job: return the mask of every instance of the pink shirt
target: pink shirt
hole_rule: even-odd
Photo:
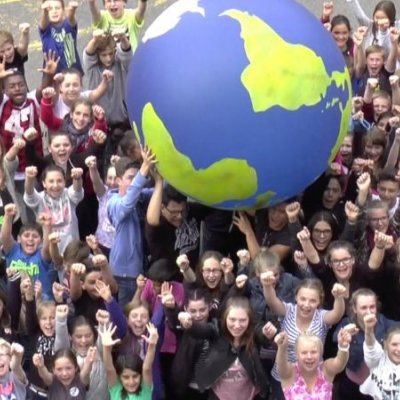
[[[212,388],[213,391],[217,396],[219,400],[230,400],[235,399],[252,400],[257,393],[256,389],[243,366],[237,358],[229,368],[217,381]]]
[[[141,295],[141,299],[149,303],[152,311],[155,309],[156,305],[162,307],[160,297],[154,292],[152,281],[148,279]],[[167,322],[165,325],[164,339],[160,351],[166,353],[176,353],[177,341],[174,333],[169,329]],[[176,304],[180,307],[184,305],[185,295],[184,288],[182,284],[177,282],[169,282],[172,287],[172,294],[174,295]]]

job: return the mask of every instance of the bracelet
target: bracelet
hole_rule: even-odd
[[[338,345],[338,350],[343,352],[347,352],[348,354],[350,346],[348,343],[347,346],[344,347],[340,345]]]

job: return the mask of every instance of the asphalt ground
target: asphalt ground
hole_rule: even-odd
[[[36,71],[42,64],[42,58],[41,43],[38,34],[38,27],[37,29],[41,0],[0,0],[0,29],[4,30],[8,30],[12,32],[16,42],[19,34],[18,25],[23,22],[28,22],[31,26],[31,39],[29,47],[29,60],[25,69],[28,82],[30,88],[36,87],[40,81],[40,74]],[[79,1],[80,6],[77,11],[77,16],[79,32],[78,46],[81,55],[84,47],[91,37],[91,19],[87,0]],[[148,0],[148,9],[146,14],[145,25],[142,31],[143,33],[154,19],[166,8],[177,0]],[[346,0],[334,0],[334,14],[346,14],[350,19],[353,27],[357,27],[355,19],[351,17]],[[311,11],[315,16],[320,16],[323,0],[299,0],[299,2]],[[378,0],[361,0],[364,4],[365,10],[369,16]],[[136,1],[128,0],[127,7],[136,7]],[[267,7],[269,2],[281,0],[264,0]],[[102,0],[97,0],[99,7],[102,7]],[[68,0],[64,1],[68,4]]]

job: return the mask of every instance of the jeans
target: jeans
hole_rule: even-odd
[[[131,301],[136,291],[137,287],[136,282],[136,278],[129,278],[114,276],[116,277],[114,277],[118,285],[118,303],[122,309]]]

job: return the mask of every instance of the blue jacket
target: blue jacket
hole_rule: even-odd
[[[117,189],[110,191],[107,203],[107,212],[109,220],[116,230],[115,240],[110,253],[110,263],[114,276],[122,277],[135,278],[143,271],[144,254],[143,247],[143,237],[138,207],[138,203],[147,200],[151,196],[153,189],[143,189],[148,180],[138,172],[134,178],[125,195],[120,197]]]
[[[358,333],[352,337],[349,353],[349,359],[347,364],[347,368],[353,372],[357,372],[361,365],[364,360],[363,345],[365,337],[364,331],[360,329]],[[375,336],[377,341],[382,345],[386,333],[389,328],[394,325],[399,323],[387,318],[382,314],[378,314],[378,320],[375,329]],[[348,324],[355,322],[347,316],[338,324],[334,333],[334,342],[337,342],[337,337],[340,329]]]

